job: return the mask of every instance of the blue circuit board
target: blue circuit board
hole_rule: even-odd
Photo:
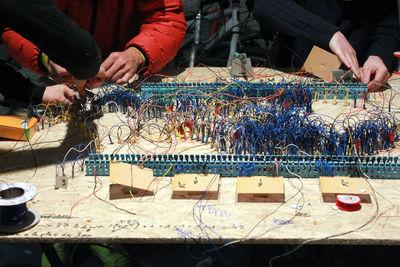
[[[295,177],[294,173],[304,178],[317,178],[321,176],[338,176],[363,177],[366,175],[371,178],[394,179],[400,179],[400,163],[398,157],[364,156],[359,157],[355,156],[309,156],[291,155],[287,156],[259,155],[186,155],[179,154],[159,155],[154,156],[141,154],[90,154],[86,162],[86,175],[94,175],[105,176],[109,175],[109,165],[110,161],[117,161],[131,164],[140,165],[146,168],[151,168],[154,172],[154,176],[173,176],[178,173],[196,173],[213,174],[217,173],[224,177],[253,176],[272,176]]]

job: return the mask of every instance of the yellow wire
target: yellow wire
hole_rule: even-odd
[[[129,192],[133,199],[135,199],[135,196],[133,194],[131,189],[130,188]]]

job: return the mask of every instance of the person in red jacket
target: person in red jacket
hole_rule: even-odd
[[[181,0],[54,0],[55,5],[82,28],[91,33],[102,52],[104,60],[98,75],[99,80],[106,79],[121,84],[126,83],[141,68],[146,69],[145,75],[160,71],[168,62],[174,58],[184,38],[187,27],[183,12],[183,5]],[[73,78],[66,70],[56,64],[37,47],[25,38],[10,29],[6,29],[1,36],[3,42],[7,47],[10,55],[25,67],[41,74],[50,73],[60,76],[65,80]],[[97,80],[89,80],[87,86],[89,88],[99,85]]]

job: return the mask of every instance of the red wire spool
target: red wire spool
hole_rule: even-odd
[[[361,205],[360,204],[361,200],[359,196],[351,195],[338,195],[336,196],[337,202],[336,200],[336,205],[340,210],[347,211],[357,211],[361,209]]]

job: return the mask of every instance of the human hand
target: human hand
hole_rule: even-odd
[[[55,80],[56,83],[66,83],[70,85],[70,86],[74,86],[79,93],[82,98],[86,98],[86,93],[85,89],[87,81],[85,80],[78,80],[73,77],[66,69],[55,63],[50,59],[49,60],[48,67],[48,71]]]
[[[105,73],[104,69],[100,66],[99,72],[93,77],[87,80],[75,80],[74,83],[79,94],[81,98],[81,100],[86,100],[87,95],[86,88],[88,89],[92,89],[101,86],[105,80]]]
[[[362,82],[368,84],[368,87],[369,91],[376,91],[382,87],[387,82],[390,77],[390,74],[386,66],[380,57],[376,56],[369,56],[363,67],[363,77]]]
[[[357,80],[361,81],[361,75],[358,61],[356,56],[356,52],[355,51],[344,35],[339,31],[334,34],[329,43],[329,47],[333,53],[335,53],[344,64],[350,69],[351,69],[357,79]]]
[[[96,75],[95,77],[88,79],[86,84],[86,88],[91,89],[101,86],[105,80],[105,71],[103,67],[100,67],[99,71]]]
[[[95,88],[99,86],[104,82],[105,78],[105,73],[104,68],[101,67],[95,77],[93,77],[88,80],[78,80],[73,77],[66,69],[60,66],[49,59],[48,71],[53,77],[59,83],[63,82],[75,87],[82,99],[86,99],[86,94],[85,87],[90,89]]]
[[[109,57],[102,63],[101,67],[103,67],[105,71],[105,78],[114,81],[119,84],[123,84],[128,82],[130,78],[135,75],[139,66],[144,63],[142,55],[134,48],[129,48],[122,52],[115,52],[111,53]]]
[[[64,82],[68,82],[73,79],[73,76],[64,68],[54,62],[50,59],[48,61],[48,68],[47,66],[48,72],[54,77],[52,78],[63,80]]]
[[[50,86],[46,87],[46,88],[42,97],[42,104],[43,104],[47,105],[52,104],[71,103],[71,101],[75,100],[75,94],[73,90],[66,85],[64,84],[58,84],[56,85]]]

